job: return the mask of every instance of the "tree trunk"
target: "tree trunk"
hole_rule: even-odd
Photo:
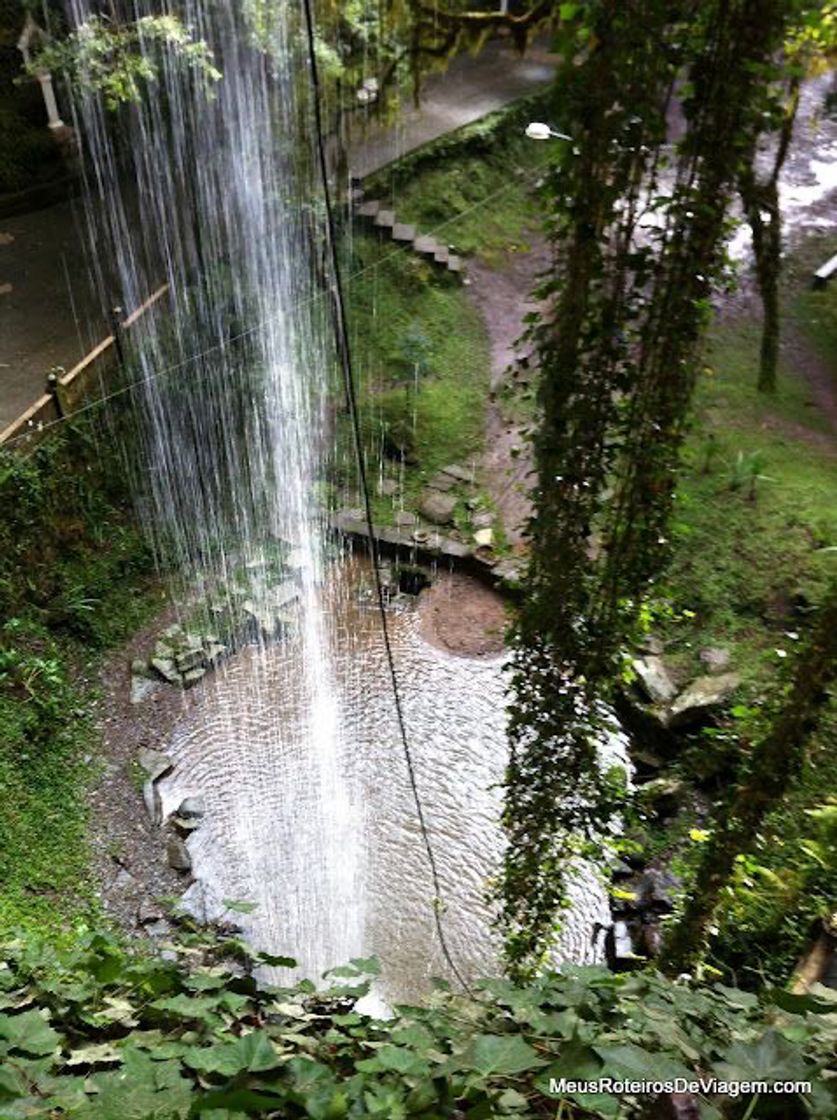
[[[671,975],[690,971],[703,958],[708,929],[716,913],[723,891],[731,881],[737,856],[751,850],[755,838],[768,814],[779,804],[789,786],[798,778],[806,761],[809,744],[827,694],[827,688],[837,673],[837,584],[833,584],[820,611],[809,639],[798,659],[790,686],[768,733],[753,750],[741,782],[722,809],[705,849],[683,913],[667,937],[662,956],[662,968]]]

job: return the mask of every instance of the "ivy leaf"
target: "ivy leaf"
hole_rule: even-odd
[[[520,1035],[494,1035],[482,1034],[475,1037],[463,1059],[465,1064],[485,1077],[511,1075],[547,1064]]]
[[[719,1078],[732,1082],[751,1081],[765,1081],[769,1083],[788,1080],[811,1080],[812,1068],[801,1055],[798,1047],[786,1040],[772,1028],[754,1043],[734,1042],[728,1051],[725,1060],[713,1066],[713,1070]]]
[[[25,1095],[26,1091],[24,1084],[16,1072],[7,1066],[0,1066],[0,1103],[8,1101],[19,1097]]]
[[[9,1044],[10,1049],[37,1056],[49,1055],[57,1048],[61,1040],[59,1035],[48,1023],[38,1011],[32,1010],[16,1015],[0,1014],[0,1039],[5,1039]]]
[[[183,1054],[183,1062],[191,1068],[201,1072],[218,1074],[230,1079],[242,1072],[262,1072],[274,1068],[279,1064],[280,1056],[267,1033],[263,1031],[254,1031],[239,1038],[233,1043],[225,1043],[206,1048],[192,1048]]]
[[[693,1075],[687,1067],[664,1054],[650,1051],[634,1045],[626,1044],[614,1046],[594,1046],[595,1051],[602,1060],[609,1073],[618,1078],[638,1080],[674,1080],[678,1078],[689,1078]]]

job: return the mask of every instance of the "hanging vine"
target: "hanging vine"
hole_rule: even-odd
[[[518,975],[534,968],[555,943],[573,857],[593,851],[619,803],[619,784],[599,766],[597,713],[619,671],[621,651],[636,622],[643,597],[662,566],[678,461],[713,284],[723,266],[728,200],[761,114],[763,76],[781,39],[786,6],[778,1],[761,5],[758,21],[744,0],[685,3],[589,3],[579,12],[574,39],[563,44],[558,124],[578,140],[548,182],[556,266],[537,294],[548,306],[529,332],[540,369],[540,423],[533,443],[537,470],[526,603],[519,616],[513,652],[515,670],[504,820],[509,843],[498,890],[509,968]],[[687,123],[686,135],[670,159],[667,120],[675,82],[688,78],[678,92]]]

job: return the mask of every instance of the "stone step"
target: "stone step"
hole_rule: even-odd
[[[448,271],[459,273],[463,270],[463,263],[461,258],[455,255],[450,255],[448,259],[447,266]]]
[[[359,217],[374,218],[379,214],[381,206],[380,202],[375,200],[368,200],[358,206],[356,212]]]
[[[348,192],[348,197],[351,204],[358,205],[364,201],[365,195],[363,190],[359,188],[350,188]]]
[[[389,210],[379,210],[375,219],[375,225],[380,228],[387,228],[392,229],[396,223],[395,215],[393,211]]]
[[[447,247],[439,246],[434,254],[434,262],[441,264],[445,264],[449,261],[450,253]]]
[[[427,235],[421,235],[416,237],[413,243],[413,248],[418,254],[434,256],[440,247],[438,243],[431,237]]]
[[[393,227],[392,234],[392,238],[396,241],[409,243],[414,241],[416,236],[416,230],[414,226],[396,222]]]

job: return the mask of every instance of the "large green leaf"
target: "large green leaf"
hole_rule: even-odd
[[[0,1038],[7,1041],[10,1049],[37,1056],[49,1055],[57,1048],[61,1040],[59,1035],[38,1011],[32,1010],[15,1015],[0,1014]]]
[[[191,1048],[184,1053],[183,1062],[191,1068],[204,1073],[215,1073],[229,1079],[243,1072],[262,1072],[276,1067],[280,1060],[279,1053],[266,1032],[262,1031],[254,1031],[237,1039],[230,1043],[222,1043],[203,1048]]]
[[[776,1031],[771,1029],[755,1042],[749,1043],[739,1041],[731,1045],[724,1060],[715,1064],[712,1069],[718,1078],[729,1082],[752,1081],[811,1080],[815,1069],[805,1061],[797,1046],[785,1039]]]
[[[465,1067],[470,1068],[487,1078],[493,1076],[512,1075],[547,1064],[528,1043],[519,1035],[500,1035],[480,1034],[475,1037],[462,1060]]]

